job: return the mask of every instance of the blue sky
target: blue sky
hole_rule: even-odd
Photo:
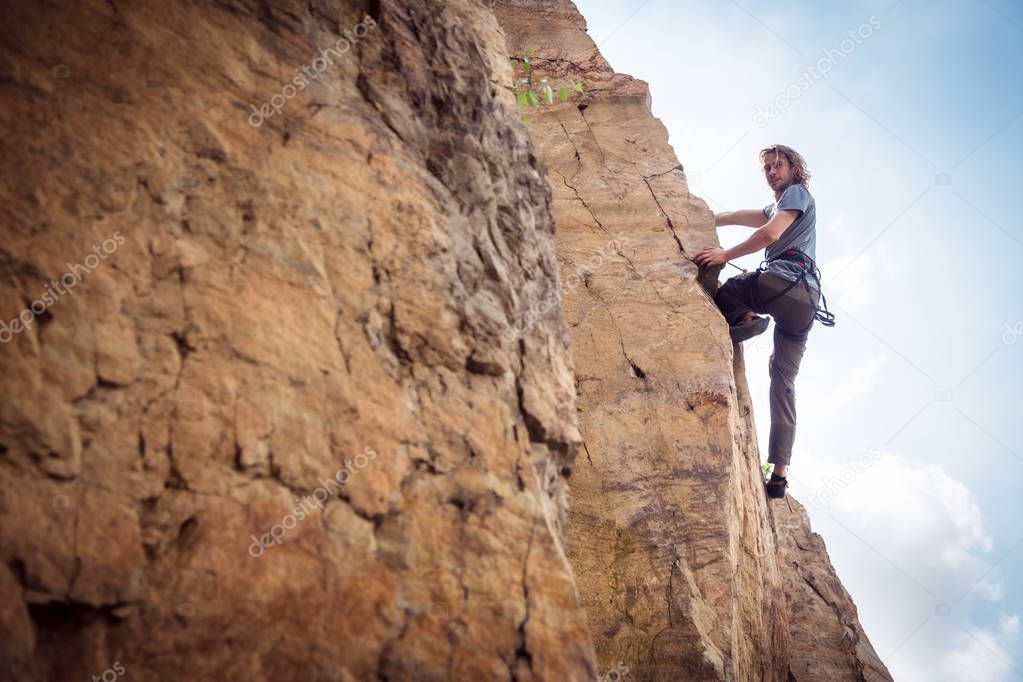
[[[805,503],[878,653],[899,681],[1023,680],[1023,427],[1019,418],[1023,397],[1023,232],[1019,203],[1023,141],[1023,2],[1017,0],[798,2],[780,3],[763,0],[578,0],[592,36],[614,69],[650,82],[654,114],[663,121],[693,189],[715,211],[762,207],[774,200],[756,163],[759,149],[777,141],[798,149],[808,161],[818,217],[818,261],[836,328],[814,327],[797,383],[799,428],[790,474],[792,493]],[[771,350],[770,331],[747,345],[747,367],[763,454],[769,429],[767,361]],[[798,79],[826,53],[833,49],[828,77]],[[747,228],[729,227],[718,230],[722,245],[731,246],[750,234]],[[753,118],[788,91],[786,111]],[[754,270],[759,254],[736,261]]]

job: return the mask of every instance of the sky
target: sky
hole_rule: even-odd
[[[817,260],[836,327],[813,327],[796,384],[798,425],[788,490],[806,506],[876,651],[899,682],[1023,680],[1023,421],[1018,418],[1023,396],[1023,231],[1018,201],[1023,182],[1019,156],[1023,149],[1023,0],[860,0],[837,2],[739,0],[576,0],[591,35],[612,67],[650,83],[653,112],[664,124],[692,188],[715,212],[763,207],[775,200],[759,169],[758,151],[774,143],[788,144],[806,157],[817,210]],[[762,460],[766,461],[769,420],[767,367],[772,343],[770,330],[745,346]],[[747,227],[722,227],[717,230],[723,247],[735,245],[752,233]],[[738,266],[755,270],[762,254],[736,259]],[[726,266],[722,279],[739,273]]]

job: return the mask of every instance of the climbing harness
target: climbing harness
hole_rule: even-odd
[[[812,326],[814,321],[818,321],[826,327],[833,327],[835,323],[835,315],[828,310],[826,299],[821,288],[816,289],[820,295],[818,304],[812,304],[812,288],[807,280],[807,273],[812,272],[820,288],[822,278],[819,268],[813,260],[805,253],[797,249],[788,249],[774,259],[761,261],[757,270],[752,273],[749,283],[751,297],[756,305],[761,309],[756,312],[766,311],[765,306],[789,292],[793,287],[802,282],[807,292],[809,302],[815,311],[814,317],[803,330],[794,335],[778,327],[778,331],[785,336],[797,340],[803,338]],[[788,260],[801,264],[801,272],[799,278],[791,283],[782,291],[766,300],[760,299],[757,286],[760,275],[767,270],[767,264],[779,260]],[[725,263],[745,273],[749,271],[729,262]],[[685,258],[702,268],[693,258],[683,254]],[[823,309],[819,304],[823,302]]]
[[[820,287],[821,279],[821,273],[815,262],[806,254],[796,249],[788,249],[774,259],[762,261],[760,265],[751,278],[749,284],[751,297],[761,310],[766,310],[766,306],[786,294],[794,287],[801,282],[807,291],[808,301],[815,310],[815,315],[803,330],[795,334],[791,334],[779,328],[779,332],[794,338],[802,338],[811,328],[815,320],[828,327],[833,327],[835,323],[835,316],[827,308],[827,303],[822,290],[818,289],[820,295],[818,304],[814,304],[812,288],[807,280],[807,274],[812,273]],[[785,260],[798,263],[802,268],[799,277],[778,293],[765,300],[760,298],[758,290],[758,281],[761,274],[767,271],[767,264],[779,260]],[[823,309],[819,306],[823,302]]]

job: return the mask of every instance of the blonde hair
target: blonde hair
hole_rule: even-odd
[[[801,184],[808,189],[811,175],[807,169],[805,159],[795,150],[785,145],[776,144],[763,149],[759,153],[759,159],[762,166],[765,162],[766,156],[771,153],[778,154],[785,157],[793,170],[793,183]]]

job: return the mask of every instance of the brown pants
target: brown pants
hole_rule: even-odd
[[[757,302],[772,298],[789,285],[789,281],[772,274],[751,272],[733,277],[720,286],[714,299],[730,326],[735,326],[749,310],[759,314],[769,314],[775,319],[774,349],[769,361],[771,422],[768,463],[790,464],[796,429],[795,380],[805,348],[809,330],[802,332],[814,319],[820,293],[811,287],[811,296],[802,282],[798,283],[784,295],[762,307]],[[750,287],[756,282],[758,298],[754,297]]]

